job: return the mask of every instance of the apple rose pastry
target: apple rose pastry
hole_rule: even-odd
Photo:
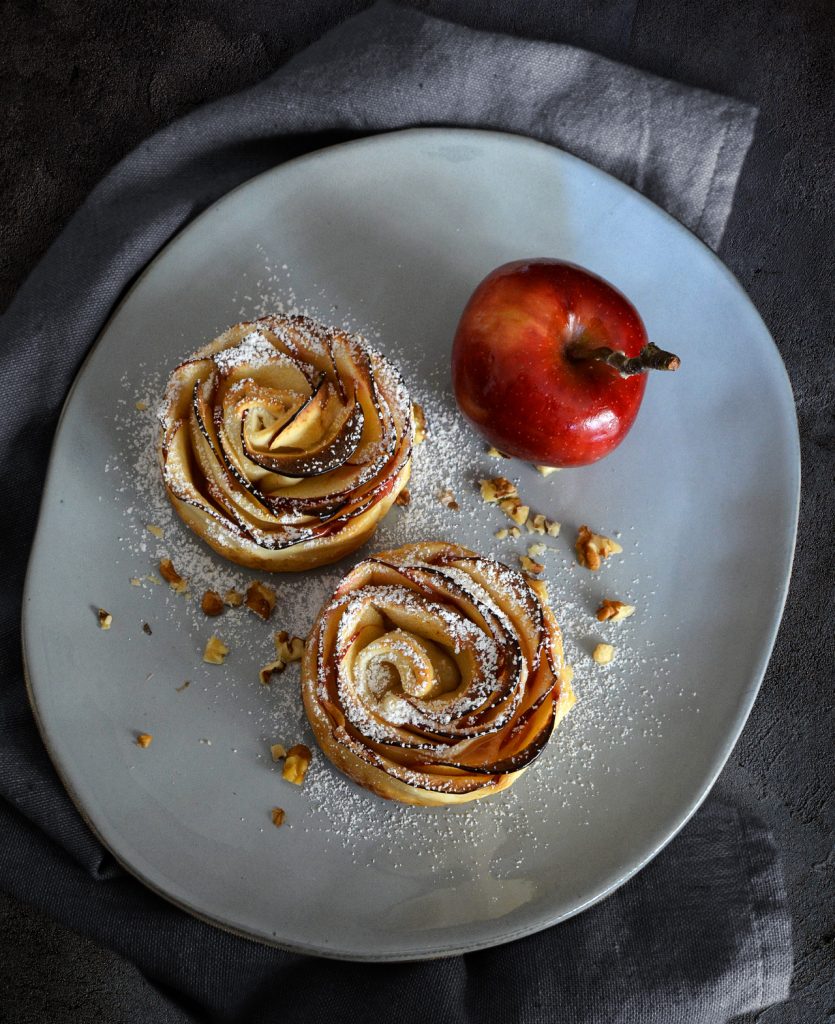
[[[379,795],[409,803],[430,805],[462,803],[508,788],[542,751],[558,722],[573,705],[572,670],[564,663],[561,635],[551,610],[525,577],[503,565],[453,544],[423,543],[388,551],[363,561],[348,573],[318,618],[308,638],[302,663],[302,690],[306,711],[322,751],[348,776]]]
[[[167,493],[180,517],[218,553],[242,565],[274,571],[303,570],[338,560],[367,540],[409,479],[414,430],[411,403],[398,372],[358,336],[321,325],[306,317],[274,315],[234,326],[177,367],[170,378],[161,412],[160,456]]]

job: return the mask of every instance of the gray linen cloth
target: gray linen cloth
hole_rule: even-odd
[[[379,966],[332,963],[264,948],[191,919],[126,876],[94,839],[62,790],[37,735],[24,691],[18,634],[21,590],[50,440],[67,388],[114,304],[149,259],[193,216],[240,182],[288,158],[343,138],[406,126],[444,124],[508,130],[560,146],[620,177],[660,204],[714,248],[721,238],[757,115],[744,104],[666,81],[571,47],[477,32],[382,3],[338,27],[256,86],[195,111],[139,145],[97,186],[15,297],[0,326],[0,433],[4,537],[0,711],[0,887],[132,959],[172,999],[172,1012],[185,1019],[318,1021],[424,1020],[428,1007],[439,1021],[716,1023],[786,997],[791,971],[790,929],[779,859],[764,826],[715,794],[655,862],[603,904],[560,926],[500,948],[431,963]]]

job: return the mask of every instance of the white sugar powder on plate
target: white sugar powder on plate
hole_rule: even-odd
[[[327,763],[317,750],[303,789],[307,811],[282,827],[306,831],[351,850],[372,846],[394,867],[405,857],[434,857],[451,844],[472,849],[513,829],[521,849],[548,845],[536,823],[566,807],[588,807],[594,798],[589,766],[636,732],[659,736],[663,723],[653,709],[654,695],[669,677],[669,661],[657,658],[641,637],[641,623],[649,608],[613,628],[596,623],[589,573],[577,565],[570,536],[547,538],[548,550],[542,555],[553,608],[563,632],[567,660],[575,667],[578,702],[531,770],[507,792],[445,813],[384,801],[355,785]],[[244,590],[252,578],[262,578],[279,592],[275,620],[261,630],[261,664],[272,659],[272,628],[305,637],[322,605],[335,590],[345,565],[285,576],[253,573],[219,558],[178,520],[164,491],[156,451],[159,424],[155,414],[171,368],[209,339],[196,337],[187,351],[172,353],[170,365],[147,370],[139,379],[123,378],[117,421],[119,448],[105,469],[120,474],[119,494],[124,523],[121,539],[127,577],[146,590],[149,601],[165,601],[167,612],[183,625],[183,644],[215,632],[231,647],[253,645],[253,616],[244,608],[226,610],[220,619],[206,619],[199,607],[203,591]],[[449,391],[447,366],[419,369],[416,354],[400,350],[386,337],[364,325],[364,333],[400,369],[413,398],[424,406],[429,438],[414,451],[409,508],[394,507],[353,562],[377,550],[425,540],[458,541],[469,545],[516,568],[533,535],[497,542],[495,531],[511,524],[496,506],[485,505],[479,495],[478,478],[513,474],[515,463],[488,458],[487,447],[464,425]],[[263,745],[264,770],[281,770],[270,760],[269,743],[313,742],[300,697],[297,665],[291,666],[271,687],[261,687],[255,669],[246,673],[231,659],[216,676],[227,700],[230,690],[258,708],[246,720]],[[301,308],[283,272],[267,267],[263,277],[240,294],[242,321],[275,312],[306,314],[327,323],[334,313]],[[190,583],[186,597],[176,595],[158,578],[158,560],[170,556],[178,572]],[[591,662],[590,651],[601,638],[616,644],[616,662],[604,669]],[[533,509],[560,520],[559,489],[554,485],[552,506]],[[444,490],[451,491],[461,510],[450,511],[436,497]],[[624,694],[623,677],[646,679],[639,691]],[[208,683],[197,694],[208,702],[218,698]],[[258,358],[258,332],[252,332],[249,358]],[[640,561],[633,547],[619,558]],[[433,814],[429,838],[425,834],[425,814]],[[161,539],[148,531],[148,524],[162,528]],[[224,738],[237,745],[239,732]]]

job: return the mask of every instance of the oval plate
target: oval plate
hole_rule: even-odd
[[[776,347],[741,287],[713,254],[675,221],[625,185],[555,148],[500,133],[440,129],[404,131],[338,146],[278,167],[233,191],[181,232],[150,265],[110,319],[68,397],[54,447],[24,598],[24,650],[33,708],[58,773],[87,821],[122,864],[158,893],[217,925],[295,950],[343,958],[409,959],[473,950],[536,931],[580,911],[619,886],[659,851],[703,801],[740,733],[765,670],[783,607],[792,560],[799,494],[799,447],[792,392]],[[432,435],[416,458],[411,510],[393,509],[374,540],[375,549],[429,537],[451,539],[514,562],[528,544],[495,540],[502,516],[479,502],[476,479],[501,473],[515,477],[529,505],[563,521],[563,533],[544,560],[577,675],[578,704],[539,761],[507,794],[450,811],[389,805],[346,781],[318,756],[302,790],[283,782],[268,745],[308,737],[294,678],[260,688],[256,668],[270,658],[270,629],[242,609],[207,621],[196,606],[204,586],[244,583],[247,574],[225,565],[169,515],[160,541],[144,527],[168,514],[150,459],[154,424],[133,406],[137,397],[152,402],[172,365],[230,324],[271,308],[282,296],[331,319],[376,331],[375,343],[399,363],[416,397],[426,403]],[[507,260],[540,255],[560,256],[588,267],[623,289],[640,310],[652,339],[683,357],[680,373],[652,381],[638,422],[622,448],[596,466],[543,478],[523,464],[492,462],[455,413],[448,376],[449,342],[466,299],[485,273]],[[304,633],[345,565],[275,580],[280,599],[274,627]],[[577,567],[570,548],[580,522],[619,535],[625,552],[595,575]],[[157,558],[167,551],[187,569],[194,597],[183,599],[153,580]],[[624,597],[639,608],[628,624],[600,629],[592,613],[603,596]],[[211,631],[226,638],[233,650],[223,668],[201,663],[202,648]],[[606,670],[594,665],[588,651],[604,636],[618,646],[618,660]],[[453,488],[463,511],[450,513],[435,500],[443,485]],[[99,605],[114,613],[112,630],[98,630],[94,612]],[[155,735],[147,751],[132,742],[138,730]],[[270,824],[271,806],[288,812],[280,830]]]

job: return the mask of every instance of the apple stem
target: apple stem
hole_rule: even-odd
[[[636,357],[628,357],[621,351],[606,347],[593,347],[579,341],[568,348],[568,356],[579,361],[589,359],[605,363],[615,369],[624,377],[642,373],[652,369],[671,371],[678,369],[681,362],[678,356],[663,350],[649,342]]]

